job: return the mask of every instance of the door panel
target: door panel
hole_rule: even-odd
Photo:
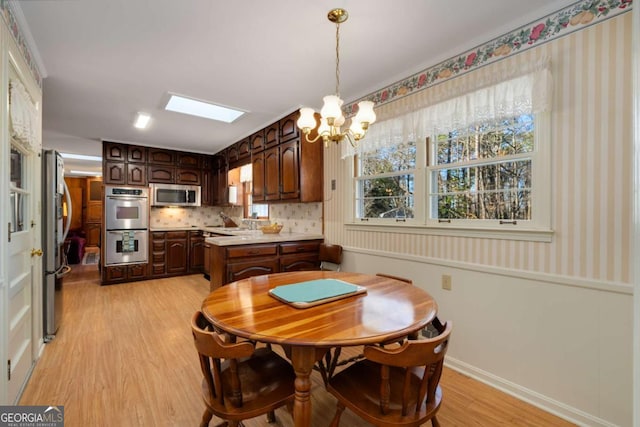
[[[30,190],[34,173],[30,173],[32,157],[22,153],[16,148],[12,148],[11,181],[10,190],[22,197],[22,206],[13,228],[15,232],[10,233],[8,245],[8,257],[7,261],[8,273],[8,287],[7,291],[8,305],[8,352],[7,356],[10,361],[10,377],[8,383],[7,402],[15,402],[26,380],[34,359],[32,348],[33,334],[32,279],[33,281],[31,251],[34,241],[34,229],[31,225],[33,199]]]

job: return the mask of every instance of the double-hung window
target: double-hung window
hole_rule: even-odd
[[[365,220],[374,219],[391,219],[397,221],[405,221],[409,218],[415,218],[415,208],[416,188],[415,184],[416,166],[416,146],[415,141],[408,141],[394,147],[382,147],[375,151],[361,154],[357,158],[356,201],[357,217]]]
[[[498,83],[413,112],[408,115],[372,125],[373,142],[367,147],[369,135],[360,143],[364,146],[355,153],[353,223],[421,227],[425,229],[478,229],[510,231],[550,231],[550,134],[546,91],[542,102],[536,92],[549,84],[547,70]],[[382,126],[376,133],[376,126]]]

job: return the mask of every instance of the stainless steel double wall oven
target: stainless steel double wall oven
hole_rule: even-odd
[[[123,264],[144,263],[148,262],[148,236],[149,214],[149,189],[142,187],[127,187],[105,186],[105,221],[106,225],[105,246],[105,265],[116,265]]]

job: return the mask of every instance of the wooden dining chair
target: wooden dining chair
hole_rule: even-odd
[[[435,338],[413,341],[408,339],[400,348],[388,349],[376,346],[366,346],[364,350],[365,359],[350,366],[329,379],[327,389],[337,400],[337,409],[331,427],[338,427],[342,413],[346,407],[366,421],[377,426],[419,426],[431,420],[433,427],[440,427],[436,415],[442,403],[442,392],[439,382],[452,328],[452,322],[445,322],[443,332]]]
[[[193,315],[191,323],[195,346],[199,354],[200,365],[203,374],[202,389],[202,396],[206,406],[200,426],[208,426],[213,414],[225,421],[218,426],[237,427],[242,420],[266,414],[270,423],[275,421],[274,410],[286,404],[292,408],[295,392],[294,388],[295,374],[290,364],[266,346],[256,349],[254,343],[247,341],[239,343],[226,343],[199,310]]]
[[[319,252],[320,270],[325,270],[340,271],[342,260],[342,255],[343,249],[341,245],[333,244],[321,243],[319,248]]]
[[[319,361],[317,365],[326,387],[329,378],[332,376],[337,367],[347,365],[355,362],[364,358],[364,353],[360,352],[354,356],[347,358],[340,359],[341,352],[342,348],[338,347],[326,353],[325,357]],[[384,273],[377,273],[376,276],[392,279],[412,284],[412,280],[405,278]],[[415,332],[394,342],[398,342],[400,345],[406,338],[413,339],[419,339],[419,332]],[[388,343],[384,343],[383,345],[390,344]]]

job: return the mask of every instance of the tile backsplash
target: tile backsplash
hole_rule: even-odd
[[[181,208],[177,207],[152,207],[150,213],[150,228],[204,226],[211,226],[222,225],[222,220],[218,214],[222,212],[231,217],[238,225],[242,225],[242,207],[230,207],[226,208],[214,207]],[[282,232],[289,232],[322,234],[323,208],[322,203],[292,203],[288,204],[270,204],[270,221],[284,225]]]
[[[276,222],[283,225],[283,232],[290,232],[323,234],[322,224],[323,220],[323,204],[319,202],[317,203],[301,203],[279,204],[271,204],[269,214],[271,222]]]

